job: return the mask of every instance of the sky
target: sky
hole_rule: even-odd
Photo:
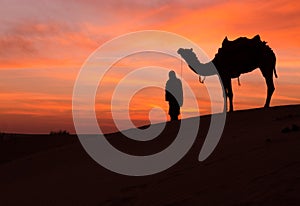
[[[226,35],[230,41],[241,36],[251,38],[257,34],[273,49],[277,57],[277,71],[279,78],[274,80],[276,89],[271,104],[273,106],[295,104],[300,104],[300,69],[300,2],[292,0],[282,0],[262,1],[258,0],[230,1],[221,0],[211,1],[206,0],[142,1],[135,0],[129,1],[112,0],[108,1],[78,0],[0,0],[0,68],[1,72],[0,83],[0,132],[27,133],[47,133],[61,129],[75,133],[72,117],[72,99],[73,87],[82,65],[93,52],[107,41],[130,32],[145,30],[161,30],[175,33],[193,41],[207,53],[208,57],[212,59]],[[181,67],[179,59],[157,54],[146,55],[141,54],[134,57],[128,57],[112,66],[111,72],[102,83],[103,89],[98,89],[95,106],[98,120],[103,131],[110,132],[115,130],[111,117],[109,100],[122,73],[130,69],[146,66],[151,66],[154,61],[157,66],[174,69],[179,75]],[[266,86],[259,70],[240,76],[241,86],[237,86],[237,81],[233,79],[234,101],[235,109],[245,109],[262,107],[264,103],[266,94]],[[149,123],[149,110],[154,107],[160,107],[164,111],[154,115],[154,119],[159,122],[166,119],[168,106],[164,99],[164,90],[156,88],[138,92],[130,101],[130,116],[135,125]],[[210,112],[205,85],[199,83],[196,75],[183,64],[183,75],[193,86],[201,114],[206,114]],[[181,110],[191,116],[195,115],[196,108],[185,106]],[[121,121],[126,117],[121,104],[115,108]],[[163,80],[168,78],[167,74],[158,74]],[[144,82],[142,77],[136,81]],[[190,105],[188,99],[184,105]]]

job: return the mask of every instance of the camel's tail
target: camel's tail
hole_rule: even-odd
[[[275,78],[279,78],[278,77],[276,70],[276,57],[274,51],[268,46],[266,41],[262,41],[264,47],[266,52],[268,52],[272,57],[273,55],[273,62],[274,66],[273,64],[273,69],[275,77]]]
[[[276,67],[274,67],[273,71],[274,69],[274,72],[275,78],[278,78],[278,76],[276,72]]]

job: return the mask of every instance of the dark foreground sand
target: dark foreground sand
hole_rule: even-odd
[[[116,174],[107,170],[100,166],[89,157],[79,143],[75,136],[63,137],[46,137],[44,141],[36,137],[19,135],[1,140],[0,189],[0,205],[161,205],[272,205],[300,205],[300,132],[295,126],[300,126],[300,105],[232,112],[228,114],[225,130],[221,140],[213,154],[205,162],[198,162],[197,158],[206,133],[210,118],[209,116],[201,118],[201,130],[193,147],[187,155],[173,167],[159,174],[143,177],[132,177]],[[142,143],[127,140],[118,133],[109,135],[110,142],[120,149],[133,154],[150,154],[158,151],[168,146],[175,134],[178,125],[169,125],[157,139]]]

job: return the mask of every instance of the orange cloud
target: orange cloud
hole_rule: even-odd
[[[72,89],[78,73],[83,62],[98,46],[114,37],[129,32],[146,29],[159,29],[177,33],[186,37],[197,43],[212,59],[226,36],[231,40],[241,36],[251,37],[259,33],[262,39],[268,42],[277,55],[277,70],[279,78],[275,80],[276,88],[271,105],[294,104],[299,103],[300,98],[299,94],[300,62],[300,2],[288,0],[262,1],[255,0],[239,1],[185,1],[181,0],[169,1],[139,1],[135,0],[128,3],[124,1],[94,1],[90,0],[62,1],[55,0],[50,2],[31,0],[24,2],[15,0],[3,2],[3,10],[0,15],[0,68],[1,72],[0,91],[0,119],[1,131],[20,132],[47,132],[52,129],[68,129],[74,131],[71,111]],[[116,129],[111,119],[110,102],[112,93],[121,78],[125,77],[127,73],[143,66],[155,65],[175,70],[177,74],[181,74],[180,62],[176,59],[160,55],[139,54],[141,55],[129,57],[118,62],[113,66],[99,86],[96,101],[96,109],[100,124],[108,133]],[[263,106],[266,94],[266,86],[263,78],[258,70],[249,74],[241,76],[241,88],[233,79],[235,109],[245,109]],[[148,112],[153,106],[160,105],[166,112],[168,107],[163,98],[163,91],[148,90],[144,93],[137,93],[130,104],[130,114],[136,125],[145,124],[148,120]],[[198,83],[197,76],[184,65],[183,70],[183,78],[189,82],[198,99],[199,109],[202,114],[210,113],[210,104],[205,86]],[[186,99],[186,105],[182,109],[190,115],[195,115],[194,109],[190,105],[190,99]],[[118,112],[124,117],[123,105],[120,105]],[[143,78],[134,81],[135,84],[143,84]],[[120,96],[120,101],[126,100],[126,94]]]

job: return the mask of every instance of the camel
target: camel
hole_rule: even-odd
[[[209,76],[218,74],[223,84],[225,92],[225,100],[229,98],[230,107],[229,111],[233,111],[233,95],[231,79],[234,78],[238,78],[242,74],[247,73],[259,68],[266,82],[267,88],[267,95],[264,107],[269,107],[272,95],[275,89],[273,81],[273,72],[277,79],[276,68],[276,57],[272,49],[267,44],[267,42],[261,40],[259,35],[257,35],[251,39],[244,37],[240,37],[230,42],[226,36],[222,43],[222,47],[218,51],[213,60],[207,63],[201,63],[192,49],[186,49],[180,48],[177,52],[187,63],[190,69],[191,69],[197,74],[201,76]],[[212,69],[214,65],[216,69]]]

